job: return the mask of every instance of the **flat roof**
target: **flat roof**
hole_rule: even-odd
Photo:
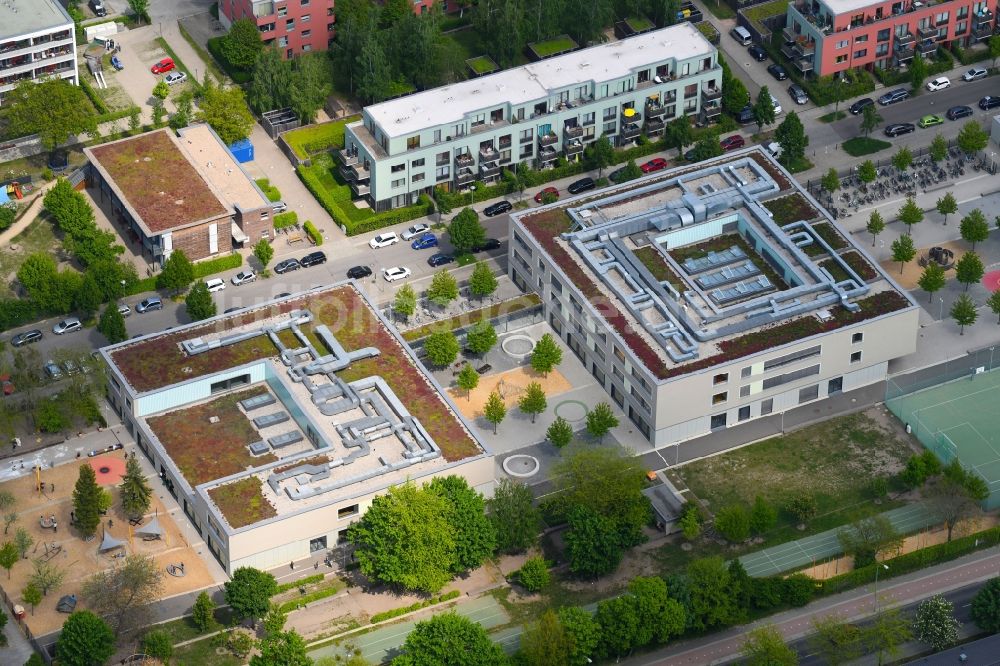
[[[58,28],[74,22],[57,0],[0,0],[0,40],[16,38],[51,28]]]
[[[716,48],[690,23],[685,22],[619,41],[611,42],[470,80],[417,93],[402,98],[365,107],[365,113],[377,123],[389,138],[407,135],[432,127],[460,121],[472,112],[504,104],[518,105],[548,97],[553,91],[584,82],[603,82],[623,78],[634,70],[650,63],[669,58],[682,60],[714,52]]]
[[[194,124],[179,131],[179,145],[199,171],[215,189],[221,192],[226,201],[245,211],[270,206],[268,200],[224,145],[208,124]]]
[[[101,171],[122,200],[133,209],[140,223],[153,235],[183,227],[202,220],[217,218],[232,212],[221,199],[221,192],[212,187],[186,152],[182,150],[172,130],[166,128],[84,149],[92,164]]]

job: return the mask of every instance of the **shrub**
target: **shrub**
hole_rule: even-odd
[[[194,274],[195,279],[201,278],[216,274],[221,272],[238,268],[242,266],[242,256],[238,253],[233,253],[205,261],[201,261],[193,264]]]
[[[298,222],[298,217],[296,211],[288,211],[274,216],[273,226],[276,231],[287,227],[295,226]]]
[[[449,592],[436,597],[432,597],[424,601],[372,615],[369,623],[373,624],[418,610],[454,599],[460,596],[461,592],[457,590],[453,590]]]
[[[339,593],[342,588],[340,585],[333,584],[328,587],[316,591],[309,594],[303,595],[295,599],[281,604],[279,608],[281,612],[288,612],[295,609],[300,605],[304,605],[314,601],[324,599]]]
[[[542,557],[532,557],[527,560],[515,574],[515,578],[520,585],[530,592],[537,592],[546,587],[550,581],[550,574],[548,568],[548,564]]]
[[[306,220],[303,225],[304,231],[316,246],[322,245],[323,241],[323,237],[321,233],[310,220]]]
[[[738,504],[734,504],[723,508],[716,514],[715,521],[716,528],[729,542],[740,543],[746,540],[750,534],[750,516],[744,507]]]
[[[806,605],[812,598],[816,590],[816,582],[808,576],[800,573],[789,575],[784,581],[783,598],[786,603],[795,607],[800,607]]]
[[[322,574],[316,574],[298,580],[278,585],[274,596],[293,589],[311,584],[322,582],[326,577]]]

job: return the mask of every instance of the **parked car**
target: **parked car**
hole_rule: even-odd
[[[882,95],[878,98],[878,102],[880,105],[887,106],[904,100],[910,98],[910,91],[904,88],[898,88]]]
[[[788,92],[793,101],[797,104],[804,105],[808,103],[809,99],[807,94],[803,88],[797,84],[794,84],[788,87]]]
[[[88,6],[97,18],[103,17],[107,16],[107,11],[102,1],[103,0],[89,0]]]
[[[918,125],[922,128],[933,127],[931,126],[939,125],[944,123],[944,119],[941,115],[931,114],[930,115],[926,115],[920,118]]]
[[[969,82],[985,78],[988,74],[988,70],[981,67],[972,67],[963,76],[963,80]]]
[[[433,254],[428,260],[428,264],[432,267],[436,267],[456,261],[453,255],[441,253]]]
[[[43,366],[43,370],[50,380],[60,380],[63,376],[63,371],[57,364],[50,360]]]
[[[216,277],[215,279],[207,280],[205,283],[207,288],[210,293],[221,291],[225,289],[225,281]]]
[[[288,208],[286,203],[280,200],[272,202],[272,210],[274,214],[279,214],[285,212]]]
[[[779,143],[775,142],[769,142],[764,148],[776,159],[780,158],[783,149]]]
[[[986,110],[994,108],[1000,105],[1000,96],[986,96],[981,98],[978,105],[981,109]]]
[[[323,251],[316,251],[306,255],[299,260],[301,267],[309,267],[325,263],[327,261],[327,257]]]
[[[231,281],[234,286],[238,286],[250,283],[255,281],[257,277],[253,270],[247,269],[236,274]]]
[[[113,55],[111,58],[111,63],[116,71],[120,71],[124,69],[124,65],[117,55]]]
[[[296,258],[291,258],[282,261],[275,265],[274,270],[276,274],[282,274],[300,269],[302,267],[300,262]]]
[[[489,238],[481,245],[473,246],[470,251],[473,253],[477,253],[485,251],[492,251],[500,248],[501,244],[500,240],[493,238]]]
[[[559,198],[559,191],[556,187],[550,186],[543,189],[537,193],[534,197],[534,201],[537,203],[543,203],[544,195],[549,195],[557,199]]]
[[[15,386],[12,381],[9,374],[0,375],[0,387],[2,387],[2,392],[4,396],[13,394],[15,390]]]
[[[369,246],[373,249],[383,248],[399,242],[398,236],[392,232],[387,232],[385,233],[379,234],[369,241]]]
[[[945,115],[950,120],[956,120],[973,115],[973,110],[970,106],[960,105],[949,108]]]
[[[57,323],[52,330],[57,335],[78,331],[82,329],[82,324],[78,318],[67,318]]]
[[[593,189],[597,186],[595,182],[591,177],[585,177],[570,184],[567,189],[572,194],[578,194],[585,191]]]
[[[761,46],[754,44],[749,47],[748,50],[749,55],[755,60],[759,62],[766,61],[768,56],[766,52]]]
[[[775,63],[768,66],[767,70],[775,79],[779,81],[783,81],[788,79],[788,75],[786,70],[782,66]]]
[[[926,86],[927,90],[932,92],[942,90],[950,86],[950,80],[946,77],[942,76],[935,79],[927,83]]]
[[[42,330],[34,329],[14,335],[11,339],[11,345],[14,347],[19,347],[40,341],[43,337]]]
[[[862,98],[853,103],[849,108],[849,112],[853,115],[860,115],[866,107],[874,105],[875,101],[871,98]]]
[[[488,217],[496,216],[507,212],[513,209],[512,203],[506,200],[502,200],[489,206],[484,209],[484,215]]]
[[[224,310],[224,314],[228,314],[239,311],[244,309],[244,307],[234,306],[235,307],[231,307]]]
[[[438,239],[434,234],[428,233],[412,241],[411,245],[412,249],[418,250],[430,248],[438,246]]]
[[[126,304],[119,304],[117,309],[120,314],[124,317],[128,317],[132,312],[130,307]]]
[[[745,139],[739,135],[732,135],[725,138],[720,141],[720,145],[724,151],[729,151],[744,147],[745,145]]]
[[[884,130],[884,134],[888,137],[894,137],[915,131],[915,126],[911,123],[895,123],[887,126]]]
[[[74,361],[70,359],[63,362],[63,368],[67,375],[73,375],[79,372],[80,368],[78,364]]]
[[[430,225],[423,223],[418,223],[410,227],[400,235],[403,241],[409,241],[429,231],[430,231]]]
[[[775,115],[780,115],[782,112],[782,108],[778,99],[772,93],[770,94],[774,110]]]
[[[176,68],[173,59],[168,57],[160,60],[151,67],[151,72],[154,74],[160,74],[168,72]]]
[[[164,79],[164,80],[168,85],[172,85],[183,82],[187,79],[187,75],[183,72],[173,71],[168,73]]]
[[[351,267],[347,272],[347,277],[353,279],[362,279],[372,275],[372,270],[369,266],[362,265]]]
[[[158,297],[149,297],[140,302],[136,307],[136,312],[143,313],[154,310],[162,310],[163,305],[161,299]]]
[[[669,162],[664,158],[655,158],[646,162],[640,166],[643,173],[652,173],[667,168]]]
[[[748,103],[741,109],[737,115],[737,121],[741,124],[749,124],[755,122],[755,119],[752,105]]]
[[[407,278],[411,273],[409,268],[397,266],[383,269],[383,275],[385,280],[389,282]]]

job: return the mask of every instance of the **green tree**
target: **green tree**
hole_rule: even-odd
[[[957,202],[953,194],[949,191],[943,196],[938,199],[936,203],[936,210],[944,216],[944,223],[946,226],[948,215],[957,212],[958,208]]]
[[[841,529],[837,535],[844,553],[853,557],[855,568],[860,568],[875,563],[879,555],[898,553],[904,539],[896,530],[889,519],[882,515],[876,515],[853,523],[849,527]]]
[[[434,274],[430,285],[426,292],[426,296],[430,301],[443,308],[458,297],[459,291],[456,278],[446,270],[443,269]]]
[[[982,242],[988,239],[990,231],[986,218],[980,209],[976,208],[971,211],[961,220],[960,227],[960,234],[964,241],[972,243],[973,252],[977,243]]]
[[[456,252],[462,254],[467,253],[474,247],[482,245],[486,240],[485,230],[479,220],[478,214],[472,208],[465,208],[454,218],[447,228],[449,239]]]
[[[574,434],[572,426],[562,416],[557,416],[555,420],[551,423],[546,432],[546,437],[557,449],[561,449],[571,442]]]
[[[494,293],[498,286],[498,280],[489,266],[485,261],[477,261],[469,280],[470,292],[476,297],[481,299]]]
[[[681,528],[682,534],[687,541],[693,541],[701,534],[702,526],[700,516],[696,507],[693,503],[689,502],[684,505],[684,509],[679,523]]]
[[[541,374],[545,376],[561,363],[562,359],[562,349],[556,342],[554,337],[550,333],[545,333],[538,341],[532,351],[530,362],[533,369]]]
[[[273,258],[274,252],[273,248],[267,238],[262,238],[253,246],[252,253],[261,265],[261,270],[266,270],[268,265]]]
[[[224,583],[224,590],[225,600],[232,610],[235,616],[240,620],[249,619],[253,624],[267,613],[270,607],[270,599],[277,591],[277,583],[273,575],[250,567],[239,567],[234,572],[230,580]]]
[[[252,76],[246,87],[246,98],[249,105],[257,114],[272,110],[289,106],[291,101],[290,88],[294,85],[292,81],[292,59],[284,60],[276,47],[265,47],[258,53],[253,66]]]
[[[798,664],[798,654],[786,644],[780,632],[772,625],[766,625],[754,629],[747,633],[742,649],[742,654],[746,661],[747,666],[794,666]]]
[[[561,666],[569,663],[573,649],[573,639],[566,630],[553,609],[547,609],[537,621],[525,627],[520,639],[520,654],[524,657],[525,663],[535,666]]]
[[[585,157],[587,165],[592,169],[597,169],[601,176],[604,169],[614,162],[614,149],[610,141],[607,136],[602,135],[587,148],[585,150]]]
[[[451,567],[453,572],[460,573],[479,567],[496,549],[496,532],[485,512],[485,501],[482,495],[471,488],[463,477],[452,475],[445,477],[436,477],[425,487],[428,491],[437,494],[446,500],[450,508],[447,516],[448,522],[455,544],[454,561]]]
[[[160,660],[163,664],[168,664],[173,654],[173,640],[170,634],[164,630],[152,630],[143,637],[142,642],[143,652],[149,657]]]
[[[990,296],[986,301],[986,305],[989,306],[993,313],[998,315],[1000,318],[1000,289],[999,289],[992,292]],[[998,324],[1000,324],[1000,319],[998,319]]]
[[[190,89],[186,89],[177,96],[174,101],[176,112],[171,116],[168,124],[175,131],[188,126],[191,122],[193,110],[194,92]]]
[[[510,662],[500,645],[492,641],[484,628],[479,624],[453,612],[434,615],[428,620],[419,622],[407,636],[402,649],[402,654],[392,660],[392,666],[506,666]]]
[[[250,666],[274,666],[279,664],[283,666],[312,666],[313,661],[307,654],[305,641],[295,630],[289,630],[267,635],[259,644],[260,654],[253,655],[249,661]]]
[[[200,321],[217,315],[217,307],[208,289],[207,285],[204,281],[200,281],[192,288],[185,298],[185,303],[187,314],[192,321]]]
[[[568,515],[569,530],[563,535],[570,569],[575,575],[587,578],[597,578],[613,572],[619,566],[623,552],[623,545],[619,535],[615,521],[599,514],[586,506],[578,505],[571,508]]]
[[[717,135],[711,134],[706,134],[699,139],[692,150],[692,160],[696,162],[716,157],[722,154],[723,150]]]
[[[167,113],[163,101],[157,98],[154,98],[152,104],[152,109],[153,125],[158,128],[163,126],[163,119]]]
[[[28,551],[34,543],[34,539],[25,527],[18,527],[15,532],[13,544],[14,543],[21,558],[25,560]]]
[[[795,519],[801,523],[805,523],[812,519],[816,514],[818,509],[815,496],[807,491],[801,491],[790,494],[785,500],[784,510],[791,514]]]
[[[239,19],[232,24],[228,33],[222,40],[220,47],[222,54],[229,63],[239,69],[248,70],[253,67],[260,53],[264,47],[258,27],[253,19]]]
[[[866,226],[867,231],[872,234],[873,240],[873,246],[874,248],[877,236],[884,231],[885,227],[884,221],[881,215],[877,210],[873,210],[870,215],[869,219]]]
[[[425,342],[424,347],[428,360],[434,365],[440,367],[446,367],[455,361],[460,351],[458,340],[450,330],[437,331],[428,336]]]
[[[618,183],[622,183],[637,179],[643,176],[643,172],[640,167],[636,164],[635,160],[629,160],[617,175],[612,174],[612,176]]]
[[[862,632],[857,626],[842,621],[834,615],[827,615],[821,618],[813,618],[813,634],[809,637],[808,642],[810,649],[819,655],[824,662],[834,666],[854,660],[862,656],[865,651]]]
[[[11,577],[11,570],[14,564],[21,558],[16,545],[14,542],[5,542],[1,548],[0,546],[0,566],[7,570],[8,574],[8,581]]]
[[[29,658],[25,663],[25,666],[45,666],[45,663],[37,652],[33,652]]]
[[[23,601],[31,606],[32,616],[34,613],[35,608],[42,600],[43,596],[41,590],[33,583],[29,582],[22,590],[22,597]]]
[[[165,263],[161,272],[157,278],[157,287],[179,293],[186,289],[194,280],[194,270],[193,266],[182,249],[174,249]]]
[[[989,134],[983,130],[978,121],[970,120],[964,124],[959,133],[957,138],[957,142],[960,148],[966,153],[971,155],[983,149],[987,146],[989,139]]]
[[[67,80],[55,77],[38,81],[23,80],[12,90],[6,92],[4,102],[5,135],[9,137],[20,137],[37,134],[44,149],[51,152],[75,136],[85,133],[94,137],[97,130],[96,115],[91,111],[92,107],[83,90]]]
[[[77,312],[85,319],[89,319],[98,311],[103,299],[103,295],[99,286],[96,280],[91,272],[87,272],[84,276],[79,288],[74,295],[74,306]]]
[[[63,625],[56,646],[61,666],[92,666],[105,663],[115,653],[115,638],[111,629],[105,621],[90,611],[85,610],[72,613]]]
[[[869,653],[873,652],[877,654],[878,663],[885,663],[884,655],[894,660],[899,654],[901,645],[909,641],[912,637],[909,622],[903,617],[898,609],[886,609],[876,615],[870,626],[863,630],[863,641],[866,645]]]
[[[499,393],[493,390],[489,395],[484,407],[484,416],[488,422],[492,423],[494,430],[494,434],[497,434],[497,430],[499,423],[503,421],[507,413],[507,409],[505,404]]]
[[[636,577],[629,582],[627,598],[635,610],[640,620],[636,634],[636,646],[643,646],[655,643],[663,644],[684,632],[687,622],[686,611],[682,604],[670,597],[666,583],[661,577]]]
[[[891,162],[898,170],[903,171],[907,170],[913,163],[913,154],[907,146],[901,146],[893,156]]]
[[[214,614],[216,605],[207,592],[203,591],[197,597],[192,609],[192,620],[197,628],[202,632],[206,632],[215,627],[217,623]]]
[[[169,95],[170,89],[167,83],[162,79],[157,82],[152,91],[154,97],[162,101],[166,99]]]
[[[727,68],[723,70],[721,85],[722,96],[721,101],[722,109],[727,113],[734,116],[738,114],[748,103],[750,99],[750,94],[741,80],[730,74]]]
[[[927,489],[925,493],[928,508],[933,515],[947,526],[947,540],[951,540],[954,528],[962,521],[977,515],[981,512],[981,504],[989,495],[989,488],[978,474],[966,471],[957,460],[953,459],[952,463],[945,467],[943,476]]]
[[[772,529],[777,524],[777,510],[761,496],[756,496],[750,514],[750,529],[756,534],[760,535]]]
[[[541,557],[535,556],[526,560],[520,569],[515,573],[515,577],[520,585],[530,592],[538,592],[547,586],[550,581],[550,576],[547,562]]]
[[[892,260],[900,262],[900,272],[902,275],[903,269],[905,264],[913,259],[916,253],[912,238],[910,235],[899,236],[891,245],[892,255]]]
[[[691,125],[690,117],[686,115],[682,115],[672,120],[667,124],[665,134],[665,142],[667,146],[677,149],[679,153],[683,153],[685,147],[693,142],[693,135]]]
[[[821,179],[821,185],[825,190],[831,194],[835,193],[841,187],[840,179],[836,169],[831,167]]]
[[[485,354],[494,347],[497,341],[497,332],[488,319],[484,317],[469,329],[466,335],[466,339],[465,344],[468,349],[477,354]]]
[[[898,214],[898,219],[906,225],[908,235],[912,234],[912,226],[922,221],[924,216],[922,208],[918,206],[912,196],[908,196],[904,203],[901,207]]]
[[[731,621],[736,624],[745,623],[749,617],[749,612],[753,604],[755,584],[738,558],[733,558],[726,567],[730,577],[730,587],[733,598],[734,612]]]
[[[773,99],[769,91],[767,86],[762,86],[759,91],[757,98],[753,107],[753,114],[754,120],[758,127],[758,131],[761,131],[764,125],[769,125],[775,123],[776,117]]]
[[[486,501],[489,518],[493,524],[496,535],[498,553],[516,553],[525,551],[534,544],[541,529],[541,518],[538,510],[533,506],[533,496],[531,490],[524,483],[504,478],[497,483],[493,497]]]
[[[935,136],[930,145],[929,152],[931,157],[934,162],[939,162],[945,160],[948,154],[948,141],[939,133],[935,135]]]
[[[877,170],[874,164],[871,160],[867,160],[858,167],[858,178],[864,183],[870,183],[875,181],[878,176]]]
[[[530,382],[519,400],[518,406],[522,412],[531,416],[532,423],[534,423],[537,415],[545,411],[547,407],[547,401],[545,393],[541,386],[538,382]]]
[[[58,567],[50,561],[47,561],[38,558],[31,560],[32,568],[32,572],[27,580],[34,584],[41,590],[43,595],[47,596],[48,591],[58,588],[62,584],[66,577],[66,571]]]
[[[220,87],[209,80],[207,85],[203,86],[198,104],[199,108],[197,119],[210,125],[224,143],[228,145],[249,137],[255,120],[247,107],[242,88],[238,86]]]
[[[382,34],[372,33],[364,37],[356,58],[357,82],[357,93],[364,100],[370,103],[376,103],[384,100],[391,94],[392,86],[392,75],[391,66],[387,57]]]
[[[109,343],[114,344],[128,339],[128,335],[124,318],[122,314],[118,311],[118,306],[113,303],[106,306],[98,322],[97,330],[104,335]]]
[[[558,614],[560,622],[571,641],[571,648],[567,662],[568,666],[584,666],[590,663],[601,638],[601,629],[599,624],[590,613],[578,607],[569,606],[559,609]]]
[[[478,386],[480,377],[478,373],[471,364],[465,362],[457,378],[457,384],[461,389],[466,390],[471,401],[471,391]]]
[[[588,411],[586,417],[586,427],[589,434],[600,442],[608,432],[620,423],[609,404],[605,402],[599,402],[593,409]]]
[[[17,279],[24,288],[30,299],[42,309],[55,313],[66,313],[70,311],[76,288],[66,286],[61,279],[53,257],[44,253],[34,253],[25,258],[17,272]]]
[[[928,645],[936,652],[944,650],[958,642],[959,636],[958,630],[961,625],[954,616],[954,606],[941,595],[936,595],[925,600],[918,605],[913,628],[915,638]]]
[[[128,5],[133,15],[142,22],[146,23],[150,23],[149,6],[149,0],[128,0]]]
[[[943,288],[946,283],[946,278],[944,269],[934,261],[929,261],[923,272],[918,280],[918,284],[922,290],[928,293],[929,297],[928,302],[932,302],[933,294]]]
[[[744,506],[740,504],[731,504],[719,510],[716,514],[714,523],[717,530],[729,541],[733,543],[742,543],[750,537],[750,517]]]
[[[323,107],[332,89],[329,75],[327,71],[328,63],[325,53],[300,54],[292,62],[292,74],[290,87],[286,89],[288,96],[288,105],[295,112],[301,122],[306,123],[314,122],[318,111]]]
[[[130,518],[140,518],[149,510],[152,492],[136,456],[127,458],[125,473],[122,478],[121,487],[121,500],[123,513]]]
[[[415,292],[410,284],[404,284],[397,292],[393,304],[393,311],[407,319],[410,316],[415,312],[416,306],[416,296]]]
[[[870,133],[876,129],[884,120],[874,105],[869,105],[864,108],[862,113],[861,130],[864,134],[866,138],[869,137]]]
[[[88,465],[82,465],[79,469],[79,473],[73,493],[73,506],[76,518],[76,527],[86,536],[92,536],[101,520],[98,509],[101,490],[96,481],[96,476],[92,467]]]
[[[775,138],[782,149],[781,160],[784,165],[795,165],[804,159],[805,148],[809,145],[809,138],[806,133],[797,113],[791,110],[775,131]]]
[[[912,89],[914,94],[918,94],[921,90],[924,81],[928,74],[928,68],[926,62],[919,52],[914,54],[913,60],[911,62],[909,68],[909,77]]]
[[[996,577],[989,580],[976,594],[972,601],[970,615],[977,626],[984,631],[991,633],[997,633],[1000,629],[1000,577]]]
[[[636,609],[627,597],[618,597],[599,602],[595,617],[601,628],[602,638],[598,653],[608,659],[614,657],[616,662],[630,653],[637,644],[638,635],[641,619],[638,615]]]
[[[965,285],[965,291],[968,291],[969,286],[981,280],[985,272],[985,268],[981,259],[975,252],[966,252],[958,261],[955,266],[957,280]]]
[[[691,627],[700,631],[729,624],[736,611],[733,595],[730,590],[730,575],[721,557],[712,557],[695,560],[687,566],[687,575],[690,591],[690,601],[688,610],[691,615]]]

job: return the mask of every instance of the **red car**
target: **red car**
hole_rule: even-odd
[[[550,195],[557,199],[559,198],[559,190],[555,187],[550,186],[545,188],[537,193],[534,197],[534,201],[537,203],[543,203],[543,199],[546,195]]]
[[[151,67],[151,72],[154,74],[161,74],[175,69],[175,64],[171,57],[162,59]]]
[[[652,173],[663,169],[667,167],[669,162],[664,158],[655,158],[641,165],[641,169],[643,173]]]
[[[724,152],[737,149],[745,146],[745,139],[739,135],[733,135],[721,140],[720,144]]]
[[[10,375],[5,374],[0,376],[0,386],[2,386],[2,395],[11,395],[15,390],[15,386],[10,380]]]

